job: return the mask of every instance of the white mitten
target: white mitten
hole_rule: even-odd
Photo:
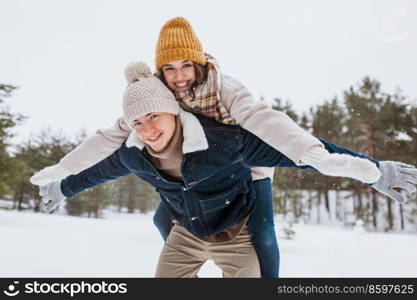
[[[72,174],[60,164],[56,164],[51,166],[50,166],[43,169],[35,174],[30,178],[30,182],[35,185],[42,186],[46,185],[49,183],[56,181],[61,180],[70,175]]]
[[[381,174],[376,164],[366,159],[356,157],[346,154],[330,153],[322,147],[318,146],[305,151],[301,157],[301,161],[313,167],[323,174],[330,176],[336,176],[347,177],[355,179],[365,183],[375,183],[380,178]]]

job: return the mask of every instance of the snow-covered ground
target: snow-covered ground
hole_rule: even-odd
[[[155,268],[162,245],[162,240],[152,222],[152,214],[118,214],[107,212],[104,219],[91,219],[72,217],[61,215],[51,215],[5,211],[0,210],[0,233],[2,242],[0,248],[0,277],[153,277]],[[294,225],[296,234],[292,240],[281,239],[280,223],[277,226],[281,255],[281,277],[417,277],[417,236],[409,234],[391,233],[372,233],[335,226],[313,225]],[[203,266],[199,277],[221,277],[221,271],[210,261]]]

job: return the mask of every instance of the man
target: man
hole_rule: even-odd
[[[156,272],[156,277],[195,277],[203,263],[208,259],[212,259],[223,271],[224,277],[260,277],[260,272],[258,259],[249,235],[246,223],[256,204],[250,168],[255,166],[266,167],[280,166],[284,167],[313,168],[309,166],[298,166],[287,157],[247,131],[237,126],[225,125],[202,116],[197,117],[180,109],[178,103],[173,95],[149,70],[144,64],[133,65],[133,72],[128,72],[129,84],[124,96],[123,105],[124,117],[127,123],[133,130],[126,142],[113,154],[89,169],[41,188],[41,196],[53,202],[46,207],[49,212],[66,198],[106,181],[133,173],[153,185],[161,195],[163,205],[175,221],[161,253]],[[390,174],[384,166],[392,164],[388,162],[378,162],[357,153],[342,148],[325,141],[321,141],[330,153],[345,153],[349,154],[327,154],[330,165],[324,167],[331,171],[332,165],[342,162],[337,168],[347,176],[371,183],[377,181],[373,186],[378,189],[387,189],[387,178]],[[402,165],[395,168],[408,174],[402,187],[412,193],[414,187],[408,182],[417,183],[417,174],[414,167]]]

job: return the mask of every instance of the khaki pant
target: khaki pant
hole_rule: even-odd
[[[197,277],[197,274],[202,266],[207,260],[212,259],[216,265],[222,269],[223,273],[223,277],[260,277],[260,270],[258,258],[252,243],[248,231],[246,224],[239,234],[233,239],[229,241],[220,243],[210,243],[196,237],[183,227],[175,223],[166,241],[159,258],[155,276],[172,278],[179,277],[184,278]]]

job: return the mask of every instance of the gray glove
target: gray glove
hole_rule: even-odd
[[[417,184],[417,168],[411,165],[395,161],[380,161],[379,168],[381,172],[381,176],[379,180],[373,184],[371,186],[381,193],[401,203],[405,203],[407,199],[406,195],[411,196],[409,195],[417,191],[415,186],[413,186]],[[396,188],[403,189],[405,193],[401,193],[393,189]]]
[[[43,212],[50,213],[65,201],[66,197],[62,192],[60,187],[61,181],[55,181],[40,187],[39,195],[42,196],[43,203],[41,204],[41,208]]]

